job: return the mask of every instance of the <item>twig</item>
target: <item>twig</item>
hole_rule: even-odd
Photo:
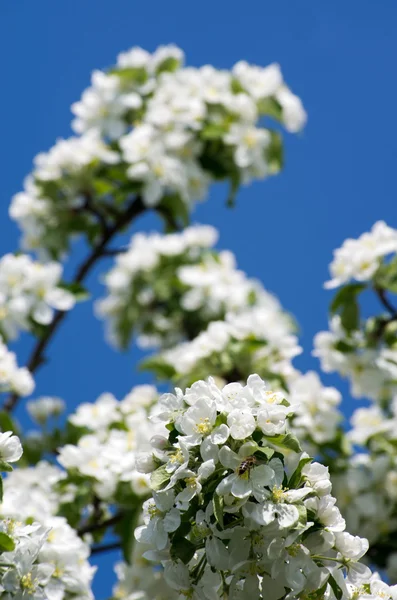
[[[386,295],[386,291],[382,288],[378,287],[375,287],[374,289],[380,301],[393,318],[393,320],[397,318],[397,309],[391,304]]]
[[[111,552],[112,551],[121,549],[121,547],[120,542],[113,542],[115,543],[111,543],[102,545],[97,545],[92,547],[91,550],[91,555],[107,552]]]
[[[93,248],[91,252],[78,269],[72,283],[79,283],[83,282],[97,261],[103,256],[108,244],[116,234],[134,219],[146,210],[141,198],[137,196],[125,212],[121,214],[117,221],[103,233],[102,237],[98,245]],[[53,320],[46,330],[44,334],[36,343],[26,366],[32,374],[45,362],[45,352],[52,338],[67,314],[67,312],[57,311]],[[7,399],[3,407],[4,411],[11,412],[19,401],[20,396],[14,392]]]
[[[397,310],[391,303],[387,298],[385,289],[378,287],[374,287],[374,290],[378,298],[385,309],[389,312],[390,316],[387,318],[385,317],[379,320],[376,328],[373,333],[374,339],[379,340],[388,324],[392,322],[397,320]]]
[[[88,533],[92,533],[93,532],[102,530],[111,527],[119,522],[123,518],[123,513],[117,513],[117,514],[101,522],[92,522],[81,526],[77,531],[77,532],[80,537]]]

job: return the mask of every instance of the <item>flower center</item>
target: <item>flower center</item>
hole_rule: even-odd
[[[196,426],[196,431],[202,435],[206,435],[210,433],[212,429],[212,426],[208,417],[204,418],[201,418],[199,423]]]
[[[32,579],[32,575],[31,572],[28,573],[22,576],[21,581],[21,587],[25,590],[30,593],[34,593],[36,591],[37,585],[37,579]]]

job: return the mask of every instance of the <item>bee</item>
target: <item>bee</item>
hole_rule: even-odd
[[[252,469],[255,465],[257,461],[257,459],[253,456],[248,456],[241,462],[238,468],[237,472],[239,476],[243,476]]]

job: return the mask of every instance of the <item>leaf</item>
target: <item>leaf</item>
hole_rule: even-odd
[[[222,530],[224,528],[223,509],[224,501],[223,497],[221,497],[216,493],[214,493],[213,500],[213,504],[214,514],[217,522],[220,526]]]
[[[299,463],[296,469],[289,479],[288,487],[291,489],[295,489],[299,488],[299,487],[302,482],[302,470],[305,465],[311,463],[313,459],[310,457],[305,457],[300,459]]]
[[[173,366],[163,361],[162,357],[155,355],[144,360],[140,362],[139,369],[142,370],[146,370],[153,371],[156,376],[160,379],[165,380],[171,380],[175,376],[176,372]]]
[[[299,453],[303,451],[298,440],[296,436],[290,432],[286,434],[282,434],[274,436],[266,436],[266,440],[277,446],[287,449],[293,450],[294,452]]]
[[[343,592],[339,585],[338,585],[336,581],[332,575],[330,575],[328,581],[333,591],[336,598],[336,600],[341,600],[342,596],[343,596]]]
[[[94,189],[95,195],[99,196],[103,196],[111,193],[114,189],[114,184],[111,182],[107,180],[99,178],[95,178],[92,182],[92,185]]]
[[[131,564],[133,547],[135,540],[134,535],[140,512],[140,504],[139,507],[126,512],[122,519],[117,524],[114,529],[116,533],[120,536],[123,555],[124,560],[129,564]]]
[[[63,283],[59,284],[59,287],[73,294],[77,302],[78,301],[82,301],[87,300],[90,296],[89,292],[79,283],[74,282],[72,283]]]
[[[225,126],[219,123],[210,123],[205,125],[201,131],[201,137],[205,140],[212,140],[221,138],[226,133],[227,129]]]
[[[272,458],[275,452],[275,450],[271,448],[266,446],[264,447],[258,446],[257,450],[256,450],[255,454],[259,453],[263,455],[269,460]]]
[[[376,273],[374,278],[374,282],[376,287],[385,289],[393,293],[397,293],[397,256],[388,263],[381,265]]]
[[[3,532],[0,532],[0,552],[10,552],[14,550],[15,548],[15,543],[13,539],[9,536]]]
[[[172,541],[170,550],[171,558],[174,560],[180,559],[184,564],[188,564],[193,557],[195,553],[196,549],[195,545],[188,540],[184,537],[176,536]]]
[[[180,221],[186,228],[190,222],[190,215],[188,206],[179,194],[164,196],[159,206],[159,212],[165,221],[167,226],[167,230],[171,231],[175,230],[175,221]]]
[[[347,332],[353,331],[359,327],[360,313],[357,301],[357,296],[366,288],[366,284],[357,283],[353,283],[342,287],[336,294],[331,303],[330,308],[330,313],[333,314],[340,313],[342,325]]]
[[[346,332],[350,332],[358,329],[360,321],[360,313],[358,303],[354,297],[350,302],[344,306],[341,312],[341,323]]]
[[[299,518],[298,522],[301,526],[305,527],[307,523],[307,510],[304,504],[297,504],[295,505],[299,513]]]
[[[0,460],[0,472],[11,472],[13,471],[13,467],[8,463],[4,461]]]
[[[3,479],[0,474],[0,503],[2,503],[3,499]]]
[[[331,314],[335,314],[336,312],[353,298],[354,298],[366,288],[366,284],[356,283],[351,283],[340,288],[333,299],[330,306],[330,310]]]
[[[267,149],[266,154],[270,172],[274,174],[278,173],[284,166],[284,158],[283,143],[281,135],[277,132],[273,131],[270,131],[271,137],[271,141]]]
[[[259,101],[258,106],[258,110],[260,114],[265,115],[271,117],[279,122],[283,122],[282,115],[282,108],[279,102],[275,98],[269,97],[263,99]]]
[[[152,472],[150,479],[151,488],[155,491],[160,491],[169,480],[171,476],[166,470],[166,465],[162,465],[162,466]]]
[[[8,412],[4,411],[0,411],[0,428],[2,432],[11,431],[15,434],[19,433],[18,432],[18,428],[11,417]]]
[[[230,175],[230,187],[229,192],[226,203],[227,207],[232,208],[235,206],[235,199],[239,189],[241,182],[241,177],[239,172],[237,171],[236,171]]]

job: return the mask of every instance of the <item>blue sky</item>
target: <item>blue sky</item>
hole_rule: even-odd
[[[189,65],[211,64],[227,68],[240,59],[264,65],[277,60],[281,65],[287,82],[303,100],[310,118],[304,134],[286,137],[286,169],[280,176],[242,190],[234,211],[224,208],[224,189],[216,189],[209,200],[195,211],[194,221],[215,224],[221,231],[220,246],[235,251],[240,267],[261,280],[299,320],[305,353],[296,363],[303,370],[317,367],[317,361],[310,356],[312,335],[326,327],[329,293],[322,289],[333,250],[348,236],[356,237],[380,218],[396,227],[396,188],[394,166],[397,153],[397,127],[395,58],[397,54],[397,4],[391,0],[357,0],[325,2],[282,0],[277,2],[221,0],[150,2],[143,3],[130,0],[2,0],[0,7],[0,49],[3,93],[0,98],[2,121],[0,211],[0,255],[17,247],[18,229],[7,218],[8,204],[12,195],[21,189],[23,178],[30,171],[33,155],[50,147],[58,137],[70,136],[70,105],[88,84],[91,70],[111,65],[118,53],[136,44],[153,51],[158,44],[174,42],[184,48]],[[121,397],[134,384],[145,380],[134,372],[137,351],[120,356],[103,343],[103,325],[92,316],[91,304],[79,305],[51,347],[51,362],[37,376],[37,393],[64,396],[71,408],[83,401],[93,400],[106,389]],[[101,600],[110,592],[111,576],[104,573],[96,577],[96,597]],[[327,376],[324,381],[338,386],[344,394],[346,411],[350,414],[353,404],[339,378]],[[30,340],[25,338],[18,346],[22,362],[30,347]],[[90,282],[94,290],[100,292],[96,271]],[[145,220],[141,226],[154,227],[153,220]],[[101,557],[101,564],[108,564],[110,557]]]

